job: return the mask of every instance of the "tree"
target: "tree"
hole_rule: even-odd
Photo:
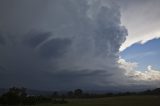
[[[53,92],[52,97],[57,98],[59,95],[58,91],[54,91],[56,92]]]
[[[5,104],[14,105],[21,104],[27,95],[26,93],[26,89],[24,88],[20,88],[12,87],[14,88],[10,88],[9,91],[1,96],[1,101],[0,99],[1,104]]]
[[[84,92],[80,89],[76,89],[74,92],[74,95],[80,97],[83,93]]]

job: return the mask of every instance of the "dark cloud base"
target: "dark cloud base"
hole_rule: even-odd
[[[6,33],[5,39],[0,33],[0,87],[21,86],[37,89],[72,89],[76,88],[95,89],[102,89],[109,90],[113,89],[130,88],[131,84],[128,79],[124,74],[124,70],[120,69],[117,62],[119,58],[119,49],[121,45],[125,40],[127,35],[127,30],[121,24],[120,19],[121,17],[120,12],[120,8],[115,4],[110,1],[106,0],[46,0],[45,5],[42,0],[27,1],[21,0],[14,0],[12,4],[3,1],[3,5],[8,5],[15,7],[12,11],[10,8],[2,6],[1,8],[6,9],[6,13],[0,14],[4,16],[2,20],[0,20],[5,25],[0,28],[1,31]],[[9,14],[12,12],[14,14],[12,20],[9,15],[3,15],[5,14]],[[28,11],[29,6],[33,11]]]

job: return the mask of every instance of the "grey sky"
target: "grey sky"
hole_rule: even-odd
[[[111,1],[105,0],[41,0],[1,0],[0,3],[0,32],[1,30],[0,39],[0,66],[4,68],[0,68],[0,86],[7,87],[15,85],[38,89],[61,89],[84,88],[89,89],[93,87],[97,89],[104,89],[118,87],[130,88],[130,86],[135,85],[136,81],[134,81],[125,76],[125,70],[120,68],[117,62],[120,47],[125,40],[127,35],[127,31],[125,27],[121,25],[121,18],[120,7]],[[147,83],[136,83],[143,85]]]

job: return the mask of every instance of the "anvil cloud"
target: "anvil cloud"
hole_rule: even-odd
[[[111,1],[105,0],[33,0],[18,0],[10,1],[2,0],[0,3],[0,13],[1,17],[0,22],[1,23],[0,28],[1,33],[0,36],[0,86],[7,87],[15,85],[38,89],[64,89],[83,88],[90,89],[94,87],[96,89],[105,89],[121,86],[132,86],[132,81],[125,74],[126,71],[120,67],[118,62],[119,58],[119,48],[125,40],[127,35],[127,31],[125,27],[121,25],[121,21],[120,7]]]

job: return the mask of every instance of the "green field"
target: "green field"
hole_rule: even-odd
[[[160,106],[160,96],[123,96],[119,97],[109,97],[105,98],[89,99],[68,99],[69,103],[65,104],[47,104],[35,105],[38,106]]]

